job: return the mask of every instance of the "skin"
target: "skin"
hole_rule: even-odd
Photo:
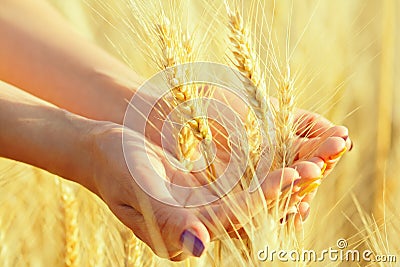
[[[194,253],[181,244],[180,236],[187,229],[206,246],[222,232],[233,232],[231,221],[239,230],[243,223],[238,221],[225,199],[218,200],[210,206],[190,209],[171,206],[156,200],[145,194],[132,178],[126,166],[122,149],[122,134],[124,130],[129,141],[126,149],[142,177],[152,185],[156,172],[179,184],[188,181],[196,182],[198,177],[179,171],[168,164],[157,140],[158,127],[153,129],[153,136],[147,136],[149,151],[143,147],[144,136],[121,125],[127,104],[126,100],[131,98],[142,80],[129,68],[80,36],[49,6],[41,1],[2,0],[0,12],[0,36],[6,37],[0,43],[0,152],[0,156],[28,163],[83,185],[104,200],[112,212],[158,255],[173,260],[182,260]],[[300,139],[297,162],[292,166],[269,173],[261,187],[265,200],[273,200],[277,198],[282,188],[290,187],[295,180],[319,177],[325,162],[327,167],[323,175],[327,175],[341,158],[335,158],[345,147],[350,148],[351,143],[346,127],[337,126],[316,114],[298,110],[299,127],[298,132]],[[292,207],[296,208],[295,222],[299,228],[309,212],[311,202],[315,192],[300,197],[295,195],[299,188],[293,187]],[[242,203],[244,210],[251,204],[255,214],[264,211],[257,196],[238,190],[233,195],[234,203]],[[157,183],[152,188],[163,198],[176,201],[173,195],[164,184]],[[153,166],[143,165],[143,158],[149,156]],[[210,217],[210,208],[214,211],[221,225]],[[214,192],[208,192],[205,196],[213,196]],[[169,246],[160,246],[160,242]],[[244,109],[238,109],[242,114]]]

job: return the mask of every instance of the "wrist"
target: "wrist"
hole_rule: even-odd
[[[83,139],[84,145],[87,149],[89,161],[84,169],[86,170],[87,186],[91,191],[97,194],[100,198],[104,199],[104,192],[105,188],[104,185],[108,185],[113,182],[114,178],[119,175],[120,170],[125,168],[122,144],[122,137],[124,126],[110,122],[100,121],[94,121],[94,124],[92,124],[89,132]]]
[[[96,191],[93,181],[93,135],[94,129],[100,129],[99,125],[103,125],[108,123],[88,119],[58,108],[49,104],[5,83],[0,82],[0,156],[29,164],[43,169],[67,179],[77,182],[88,188],[89,190]]]
[[[64,133],[60,133],[62,140],[59,141],[65,144],[60,149],[59,154],[64,156],[58,162],[53,172],[60,176],[67,179],[78,183],[97,194],[97,190],[93,178],[94,165],[93,163],[94,159],[93,150],[94,145],[93,136],[93,129],[97,128],[99,124],[103,124],[105,122],[91,120],[69,112],[64,110],[62,112],[63,125],[60,129]]]

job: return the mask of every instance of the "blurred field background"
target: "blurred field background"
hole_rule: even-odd
[[[293,50],[292,67],[298,74],[297,86],[299,93],[298,107],[308,109],[322,114],[335,123],[347,126],[354,144],[354,150],[345,155],[335,170],[323,183],[312,206],[312,210],[301,239],[304,247],[318,251],[334,246],[339,238],[347,239],[350,248],[369,248],[379,254],[393,254],[400,261],[400,171],[400,112],[400,50],[400,1],[384,0],[292,1],[277,1],[272,15],[273,1],[266,0],[264,14],[267,19],[275,18],[273,27],[279,50],[284,51],[288,18],[292,17],[290,46]],[[140,259],[140,246],[129,231],[116,220],[103,203],[82,188],[29,166],[0,159],[0,266],[140,266],[150,259]],[[147,78],[155,73],[137,45],[138,41],[124,22],[134,15],[126,7],[126,1],[74,0],[49,0],[71,23],[82,34],[121,60],[129,59],[129,63],[138,73]],[[226,63],[226,34],[225,9],[219,9],[223,1],[203,1],[189,0],[183,2],[176,15],[189,22],[188,27],[197,27],[198,34],[204,33],[211,22],[213,28],[209,33],[208,45],[203,47],[204,59]],[[65,264],[60,260],[68,249],[76,254],[76,259],[79,265]],[[251,5],[246,3],[244,16],[252,14]],[[262,23],[260,16],[258,21],[253,17],[256,26]],[[73,218],[67,223],[66,218]]]

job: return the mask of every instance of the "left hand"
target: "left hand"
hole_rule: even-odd
[[[345,151],[351,150],[352,142],[348,135],[348,129],[343,126],[336,126],[321,115],[304,110],[298,109],[296,112],[297,135],[299,138],[296,143],[297,147],[295,161],[291,167],[303,174],[302,178],[308,179],[312,178],[325,177],[331,172],[338,162]],[[312,186],[310,188],[307,184],[302,187],[293,187],[295,191],[291,198],[289,212],[295,214],[295,225],[301,230],[302,223],[309,216],[311,202],[316,193]],[[149,117],[150,124],[148,124],[148,138],[156,145],[161,146],[161,139],[160,130],[164,124],[159,110],[153,110]],[[218,149],[217,158],[222,170],[225,163],[229,161],[229,156],[224,155],[223,150],[229,150],[226,138],[223,134],[219,134],[224,131],[216,123],[210,123],[211,127],[214,134],[214,138],[222,150]],[[217,90],[213,97],[223,102],[227,105],[231,105],[240,118],[246,119],[247,109],[235,96],[230,95],[219,95]],[[162,113],[167,113],[170,108],[161,100],[161,105]],[[201,174],[195,176],[202,185],[208,181]],[[322,173],[316,173],[315,169],[324,169]],[[272,190],[277,189],[275,184]],[[169,150],[169,152],[174,153],[174,151]],[[150,96],[142,96],[145,98]],[[313,165],[317,165],[317,168]]]

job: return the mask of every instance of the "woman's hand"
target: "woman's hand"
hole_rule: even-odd
[[[251,194],[246,191],[237,192],[221,198],[212,190],[203,189],[201,195],[191,192],[176,190],[169,183],[191,186],[200,186],[196,177],[189,173],[182,172],[170,163],[161,148],[144,140],[143,136],[129,129],[115,124],[107,123],[93,128],[90,135],[93,142],[92,147],[92,166],[94,190],[107,204],[115,215],[126,225],[159,256],[175,260],[182,260],[190,255],[201,256],[210,241],[227,232],[232,232],[235,228],[239,228],[250,221],[252,216],[264,211],[258,194]],[[271,201],[276,200],[279,196],[282,188],[288,188],[301,177],[313,177],[320,174],[322,165],[310,162],[299,162],[292,168],[281,169],[270,173],[261,186],[264,198]],[[248,218],[238,218],[233,203],[243,203],[236,208],[253,212]],[[209,204],[194,208],[183,207],[198,200],[211,202]],[[135,169],[129,170],[128,165]],[[143,186],[150,190],[144,191]],[[137,176],[132,178],[132,173]],[[130,161],[127,166],[126,160]]]
[[[169,186],[169,182],[194,186],[200,185],[192,174],[183,172],[171,165],[160,147],[149,143],[139,134],[127,128],[111,123],[104,123],[99,126],[94,127],[87,139],[92,141],[92,163],[89,173],[93,173],[94,190],[107,204],[113,213],[158,255],[173,260],[182,260],[188,256],[201,256],[209,242],[224,232],[229,231],[233,227],[227,222],[235,220],[235,214],[226,213],[232,200],[220,199],[208,205],[195,208],[183,208],[188,202],[196,202],[196,198],[201,198],[200,201],[211,201],[219,198],[213,191],[203,190],[201,196],[175,190]],[[282,172],[278,171],[269,175],[266,183],[263,187],[265,191],[265,196],[271,199],[278,196]],[[290,186],[294,178],[298,178],[297,172],[286,169],[282,186]],[[145,192],[138,183],[139,179],[141,184],[146,183],[151,192]],[[125,160],[131,160],[129,165],[136,169],[132,172],[138,177],[133,177]],[[212,226],[222,224],[226,228],[222,229]],[[243,198],[244,194],[237,194],[235,198]],[[210,212],[216,214],[216,219],[210,216]]]
[[[182,208],[188,203],[193,203],[199,196],[178,190],[167,183],[196,185],[197,177],[173,167],[160,147],[146,141],[142,135],[116,124],[89,120],[62,110],[8,85],[0,83],[1,92],[0,97],[0,125],[4,126],[0,136],[1,155],[40,167],[58,175],[80,183],[101,197],[120,220],[133,230],[135,234],[153,249],[158,255],[175,260],[180,260],[190,255],[201,256],[210,241],[225,233],[241,227],[252,219],[253,215],[263,211],[263,207],[260,203],[259,195],[251,194],[247,191],[240,191],[221,198],[212,190],[202,191],[201,198],[207,200],[217,200],[207,205],[196,208]],[[284,189],[292,186],[297,180],[316,177],[321,173],[322,163],[310,161],[297,162],[295,166],[275,171],[268,174],[261,185],[263,196],[268,202],[276,200]],[[327,138],[318,151],[314,153],[313,158],[318,156],[330,158],[337,152],[327,147],[329,153],[325,154],[323,147],[331,139]],[[238,218],[236,208],[251,212],[247,218]],[[152,190],[151,194],[144,192],[137,182],[138,178]],[[133,167],[137,176],[133,178],[127,166],[126,158]],[[301,198],[300,203],[309,203],[307,199]],[[305,141],[303,146],[310,145]],[[304,211],[300,210],[301,217]]]
[[[183,172],[171,165],[161,147],[144,140],[143,136],[129,129],[115,124],[108,123],[96,128],[92,132],[94,142],[93,147],[92,168],[94,175],[93,180],[98,194],[108,205],[114,214],[125,224],[158,255],[175,260],[182,260],[190,255],[199,256],[203,253],[210,241],[227,232],[235,236],[235,231],[251,221],[252,217],[264,210],[258,195],[243,191],[239,191],[219,199],[214,190],[204,191],[200,197],[204,200],[209,200],[211,204],[195,208],[184,208],[183,206],[196,202],[197,195],[173,189],[168,183],[190,186],[201,186],[197,176]],[[296,224],[300,226],[309,213],[310,203],[316,192],[301,193],[303,186],[295,186],[299,181],[320,177],[326,168],[325,160],[330,164],[335,164],[328,160],[336,155],[342,142],[334,136],[327,137],[316,152],[311,155],[309,160],[298,160],[290,167],[277,170],[268,174],[261,186],[264,198],[271,203],[277,200],[285,189],[291,188],[293,195],[287,212],[296,212]],[[245,211],[253,210],[249,218],[238,218],[238,209]],[[139,177],[133,177],[126,163],[128,157],[132,162],[128,163],[135,168],[134,173]],[[144,192],[137,182],[144,182],[153,192]],[[315,119],[311,119],[306,123],[302,124],[304,128],[315,126]],[[322,126],[331,128],[331,124],[324,122]],[[299,151],[305,151],[306,147],[301,146]],[[242,203],[234,208],[233,203]],[[304,142],[304,146],[310,146],[309,142]],[[345,128],[335,127],[345,132]],[[306,114],[312,114],[301,112],[298,116]]]

